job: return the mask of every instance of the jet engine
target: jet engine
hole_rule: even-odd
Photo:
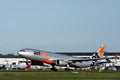
[[[41,62],[33,61],[32,59],[31,63],[32,61],[32,65],[45,65]]]
[[[65,66],[67,64],[66,61],[62,60],[56,60],[56,65],[58,65],[63,66],[61,65]]]

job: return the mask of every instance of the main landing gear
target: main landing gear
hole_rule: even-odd
[[[70,71],[70,68],[68,63],[66,66],[68,68],[65,68],[65,71]]]
[[[52,68],[49,69],[52,71],[58,71],[56,68],[54,64],[52,64]],[[70,71],[69,65],[67,65],[67,68],[63,69],[66,71]]]
[[[52,68],[49,70],[56,71],[57,71],[57,68],[56,70],[55,65],[52,65]]]

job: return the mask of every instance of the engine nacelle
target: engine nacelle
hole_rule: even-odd
[[[45,65],[41,62],[33,61],[32,59],[31,63],[32,61],[32,65]]]
[[[67,64],[66,61],[62,60],[56,60],[56,65],[65,66]]]

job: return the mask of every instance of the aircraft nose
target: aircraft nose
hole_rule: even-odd
[[[25,55],[25,53],[20,51],[19,50],[18,55],[23,56]]]
[[[18,54],[19,55],[23,57],[27,57],[35,54],[32,53],[34,52],[30,52],[26,51],[27,52],[23,51],[19,51]]]

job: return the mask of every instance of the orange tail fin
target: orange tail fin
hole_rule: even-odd
[[[99,56],[101,58],[104,54],[105,50],[105,46],[103,45],[101,46],[100,47],[97,51],[98,54],[98,58]]]
[[[103,57],[105,50],[105,46],[104,45],[100,46],[100,47],[97,51],[97,53],[93,54],[92,58],[99,58]]]

